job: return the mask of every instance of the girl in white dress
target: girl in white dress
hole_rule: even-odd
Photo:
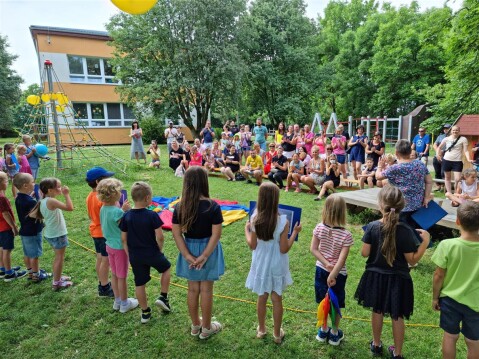
[[[289,222],[284,215],[279,215],[278,207],[279,203],[279,190],[277,186],[270,182],[261,184],[259,188],[257,206],[251,218],[251,222],[246,222],[245,233],[248,245],[253,252],[250,271],[246,281],[246,287],[258,295],[257,306],[258,325],[256,337],[260,339],[264,338],[267,332],[266,327],[266,305],[270,293],[273,306],[273,316],[274,328],[273,337],[275,343],[280,344],[285,335],[281,326],[283,313],[282,296],[283,290],[293,282],[290,274],[288,253],[302,227],[299,223],[295,224],[291,235],[288,239]]]

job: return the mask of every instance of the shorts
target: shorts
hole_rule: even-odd
[[[115,249],[105,245],[111,270],[112,273],[118,278],[122,279],[127,278],[128,270],[128,256],[124,249]]]
[[[349,155],[349,160],[350,162],[354,161],[362,163],[365,163],[365,156],[364,152],[356,151],[351,151],[351,153]]]
[[[327,279],[330,273],[318,266],[316,266],[315,281],[315,292],[316,302],[319,303],[324,299],[328,290]],[[339,306],[341,308],[345,308],[345,288],[347,276],[342,274],[338,274],[335,286],[331,287],[338,300]]]
[[[160,274],[166,272],[171,266],[170,262],[166,258],[163,253],[159,252],[159,253],[149,256],[142,255],[137,258],[130,256],[130,262],[134,276],[135,286],[143,286],[151,280],[150,273],[150,269],[153,268],[157,270]]]
[[[213,142],[204,142],[203,145],[205,149],[208,148],[212,148],[213,146]]]
[[[14,248],[14,235],[12,230],[6,230],[8,231],[4,231],[0,232],[0,248],[2,248],[5,250],[13,250]]]
[[[42,232],[40,231],[37,235],[31,236],[21,236],[21,239],[23,247],[23,252],[26,257],[31,258],[36,258],[40,257],[43,253],[42,246]]]
[[[326,178],[326,176],[324,175],[320,175],[316,173],[312,173],[308,176],[313,179],[314,183],[316,186],[320,186],[325,182]]]
[[[106,248],[106,239],[103,237],[92,237],[92,238],[94,242],[95,250],[97,254],[101,254],[101,256],[105,257],[109,256],[108,255]]]
[[[55,249],[61,249],[67,247],[69,244],[68,240],[67,235],[63,235],[65,236],[53,237],[55,238],[49,238],[45,237],[45,240]]]
[[[479,313],[464,305],[448,297],[443,297],[439,299],[440,309],[440,327],[447,333],[455,335],[461,332],[467,339],[476,341],[479,340]],[[459,325],[462,321],[462,327]]]
[[[463,162],[461,161],[449,161],[445,159],[443,159],[442,162],[442,170],[445,172],[462,172],[463,168]]]
[[[244,153],[248,151],[250,151],[250,146],[242,146],[241,149],[242,153]]]
[[[345,164],[346,162],[346,155],[336,154],[337,160],[339,164]]]

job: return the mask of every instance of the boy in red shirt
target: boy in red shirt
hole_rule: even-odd
[[[100,210],[103,204],[97,197],[96,187],[101,180],[105,178],[111,177],[115,174],[101,167],[94,167],[86,172],[86,181],[92,189],[86,199],[87,210],[91,222],[89,226],[90,234],[94,242],[97,259],[96,260],[96,271],[99,283],[98,286],[98,295],[101,297],[108,297],[113,298],[114,294],[109,279],[109,266],[108,255],[106,251],[106,240],[103,236],[100,220]]]

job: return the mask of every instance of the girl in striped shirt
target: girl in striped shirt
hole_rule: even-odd
[[[315,290],[316,298],[316,302],[320,303],[325,296],[329,287],[331,287],[336,295],[341,308],[345,308],[345,287],[347,276],[345,264],[350,248],[353,244],[353,239],[351,233],[345,229],[347,208],[343,198],[333,194],[326,199],[322,214],[322,222],[315,227],[312,238],[311,247],[311,252],[316,259]],[[329,342],[329,344],[335,346],[339,345],[344,336],[343,332],[339,328],[340,317],[338,314],[335,321],[330,329],[326,324],[318,330],[316,339],[321,342]]]

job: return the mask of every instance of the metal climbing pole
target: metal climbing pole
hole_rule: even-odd
[[[53,124],[55,136],[56,151],[57,169],[63,169],[62,160],[62,149],[59,130],[58,115],[56,109],[56,104],[53,96],[50,96],[50,103],[51,111],[53,119]],[[48,86],[48,92],[53,95],[53,85],[52,66],[52,62],[46,59],[44,63],[47,76]]]

